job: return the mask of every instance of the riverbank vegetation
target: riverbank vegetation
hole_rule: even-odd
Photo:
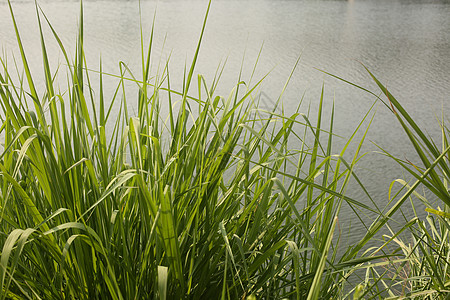
[[[374,114],[370,110],[342,149],[333,149],[333,111],[329,120],[323,117],[323,95],[318,101],[318,114],[314,116],[297,111],[280,114],[276,108],[281,102],[284,87],[272,110],[261,110],[255,93],[260,83],[240,77],[228,95],[216,95],[215,90],[220,78],[220,68],[211,84],[194,71],[206,23],[207,12],[192,64],[186,67],[182,91],[171,87],[169,62],[150,75],[153,30],[147,39],[142,33],[142,68],[139,75],[122,63],[115,92],[107,99],[103,84],[104,78],[113,75],[89,69],[83,50],[83,10],[81,4],[79,30],[75,57],[71,58],[45,14],[36,6],[41,42],[45,91],[38,91],[20,36],[19,24],[15,22],[12,4],[8,2],[18,42],[22,68],[2,57],[0,78],[1,134],[4,144],[0,157],[0,299],[339,299],[403,298],[438,299],[448,296],[449,275],[449,196],[448,129],[442,122],[442,141],[437,146],[418,126],[389,91],[369,72],[384,96],[372,95],[388,107],[408,135],[421,160],[420,166],[391,157],[416,179],[412,182],[396,181],[404,188],[391,196],[389,205],[382,211],[374,204],[369,206],[346,195],[350,180],[355,177],[360,189],[366,190],[353,171],[362,154],[360,150]],[[351,205],[355,210],[378,215],[361,240],[350,246],[342,244],[338,221],[342,205]],[[406,220],[400,231],[370,244],[405,202],[422,201],[430,213],[429,217]],[[67,67],[50,65],[46,48],[51,38],[58,45]],[[67,72],[67,85],[63,87],[55,79],[60,72]],[[418,191],[419,186],[441,201],[432,201]],[[343,159],[350,143],[354,149],[351,160]],[[44,38],[43,26],[50,28],[52,36]]]

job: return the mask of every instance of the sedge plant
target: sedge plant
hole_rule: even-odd
[[[329,73],[327,74],[363,90],[373,95],[389,109],[402,127],[417,155],[417,161],[410,161],[396,157],[387,150],[380,147],[381,152],[395,161],[412,179],[408,181],[401,179],[397,179],[392,182],[389,189],[389,199],[393,204],[374,221],[366,235],[349,253],[353,255],[363,248],[367,240],[372,239],[381,228],[387,226],[391,233],[385,235],[385,242],[372,253],[376,253],[391,247],[389,253],[393,253],[392,258],[385,258],[385,262],[371,263],[365,266],[367,274],[364,284],[360,285],[358,292],[360,296],[366,299],[378,298],[401,299],[448,299],[450,295],[450,241],[449,237],[450,221],[450,191],[448,186],[450,176],[449,153],[450,149],[449,136],[450,131],[445,124],[445,114],[443,113],[441,121],[437,120],[441,134],[441,143],[437,143],[420,127],[403,106],[376,77],[366,68],[367,72],[381,91],[383,98],[368,90]],[[400,212],[405,204],[409,204],[414,213],[414,217],[409,219],[405,218],[403,226],[396,232],[389,227],[388,223],[396,213]],[[418,209],[428,211],[428,216],[423,217],[423,213]],[[394,193],[394,189],[399,186],[400,190]]]
[[[361,255],[358,247],[349,255],[339,255],[340,234],[337,230],[341,205],[347,203],[363,210],[377,211],[346,195],[347,185],[361,156],[360,151],[364,138],[358,142],[356,154],[349,162],[344,159],[346,150],[370,113],[365,116],[344,148],[336,155],[333,148],[333,110],[328,125],[323,120],[323,90],[316,122],[307,114],[300,113],[300,106],[290,115],[278,112],[285,86],[271,111],[264,111],[258,107],[256,93],[263,79],[254,84],[247,83],[239,76],[237,83],[228,96],[222,97],[215,94],[221,70],[209,86],[203,75],[193,76],[211,3],[209,3],[197,47],[191,64],[186,70],[181,90],[174,89],[170,79],[169,60],[154,74],[150,74],[154,33],[152,27],[147,46],[141,29],[142,70],[139,76],[121,62],[116,89],[111,99],[106,98],[104,78],[112,75],[103,73],[101,63],[97,72],[89,71],[83,47],[83,8],[81,2],[79,29],[75,58],[70,58],[56,30],[36,3],[36,10],[42,51],[44,91],[37,90],[14,16],[12,4],[8,1],[23,67],[16,79],[6,57],[1,60],[3,71],[0,76],[1,131],[5,145],[0,157],[0,299],[301,299],[325,299],[351,297],[346,287],[355,268],[387,255]],[[62,67],[50,66],[42,27],[47,25],[65,60],[68,85],[64,89],[55,80]],[[113,107],[118,107],[118,118],[111,119]],[[134,115],[129,112],[130,105],[137,108]],[[129,92],[129,82],[136,90]],[[168,113],[163,113],[163,106],[168,106]],[[298,147],[291,150],[293,140]]]

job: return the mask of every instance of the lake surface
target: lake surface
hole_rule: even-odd
[[[326,117],[334,100],[336,104],[335,132],[345,138],[336,140],[336,154],[374,102],[374,97],[328,76],[318,70],[323,70],[378,92],[361,63],[368,67],[406,107],[417,122],[439,141],[439,130],[436,118],[444,112],[450,115],[450,1],[381,0],[349,1],[220,1],[213,1],[197,66],[195,73],[203,73],[210,82],[220,62],[227,61],[218,92],[226,97],[236,82],[244,53],[244,79],[249,77],[261,46],[262,52],[255,75],[256,80],[270,72],[262,87],[264,102],[269,105],[277,98],[297,59],[301,55],[300,63],[284,96],[285,111],[293,111],[304,94],[305,103],[311,103],[311,112],[313,116],[320,98],[321,86],[325,84]],[[106,72],[119,73],[118,61],[124,61],[138,74],[140,66],[139,5],[137,1],[106,1],[84,0],[85,48],[89,65],[93,69],[98,69],[100,55]],[[206,1],[185,0],[163,1],[141,1],[143,27],[148,35],[156,11],[153,75],[160,59],[164,62],[170,56],[171,82],[181,82],[185,63],[190,64],[198,39],[207,5]],[[388,188],[392,180],[403,176],[400,168],[391,160],[373,152],[376,148],[370,140],[398,156],[417,161],[407,139],[394,117],[383,105],[379,105],[363,151],[369,153],[360,163],[356,171],[379,206],[384,207],[388,201]],[[73,53],[77,32],[79,1],[61,0],[38,0],[40,4],[68,49]],[[12,1],[23,40],[35,74],[41,73],[40,48],[33,0]],[[6,1],[0,0],[0,41],[2,47],[10,58],[17,47]],[[370,203],[359,189],[353,189],[347,194],[363,202]],[[54,64],[63,61],[55,46],[49,49]],[[349,211],[347,215],[343,222],[350,222],[351,216]],[[52,37],[46,29],[46,36],[50,42]],[[306,112],[309,106],[304,104],[302,112]],[[351,152],[345,157],[351,161]]]

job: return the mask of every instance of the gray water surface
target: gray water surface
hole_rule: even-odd
[[[370,69],[406,107],[415,120],[439,141],[439,128],[436,120],[443,112],[450,113],[450,1],[357,0],[349,1],[221,1],[213,1],[196,70],[211,81],[219,63],[227,59],[225,70],[218,91],[225,97],[236,83],[244,54],[244,75],[248,79],[261,47],[262,54],[256,70],[256,80],[270,72],[261,89],[268,103],[277,98],[297,59],[301,56],[300,63],[283,98],[286,113],[293,111],[304,94],[305,103],[311,103],[311,114],[315,113],[323,83],[325,87],[326,117],[334,99],[336,106],[335,132],[345,138],[336,140],[336,154],[374,102],[374,97],[320,72],[324,70],[379,93],[361,63]],[[108,1],[84,0],[85,50],[90,68],[98,69],[100,55],[104,71],[118,74],[118,61],[123,61],[138,74],[140,69],[139,1]],[[153,50],[153,74],[157,69],[159,61],[165,62],[170,54],[171,82],[181,82],[185,63],[190,64],[198,39],[207,5],[207,1],[183,0],[141,2],[143,28],[148,35],[156,11],[155,40]],[[383,105],[379,105],[363,151],[369,153],[360,163],[356,171],[374,200],[383,208],[387,203],[389,183],[403,176],[400,168],[391,160],[373,152],[376,148],[370,141],[403,158],[416,159],[405,135],[393,116]],[[59,0],[40,0],[39,3],[69,51],[74,54],[79,10],[79,1]],[[40,48],[33,0],[11,1],[34,73],[41,74]],[[0,1],[0,43],[9,57],[18,51],[6,0]],[[64,62],[47,28],[46,37],[54,47],[49,49],[54,65]],[[370,205],[362,190],[352,188],[348,195]],[[346,223],[352,219],[348,206]],[[303,113],[309,108],[305,104]],[[350,153],[346,158],[351,161]]]

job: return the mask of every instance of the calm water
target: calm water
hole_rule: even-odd
[[[389,87],[394,95],[405,105],[417,122],[426,127],[431,135],[439,137],[436,119],[443,112],[450,114],[450,1],[397,1],[393,0],[339,1],[251,1],[213,1],[196,73],[204,74],[211,81],[218,64],[228,58],[219,92],[226,96],[236,82],[242,59],[245,51],[244,74],[248,79],[260,48],[264,44],[255,79],[271,71],[263,86],[265,104],[278,96],[296,60],[301,55],[300,65],[293,77],[284,98],[286,112],[296,107],[303,94],[313,113],[320,96],[321,85],[325,83],[325,99],[328,110],[334,98],[336,105],[336,133],[347,138],[373,103],[373,97],[321,73],[319,68],[376,91],[361,63],[365,65]],[[85,0],[85,46],[89,65],[96,70],[101,55],[105,71],[118,73],[118,61],[125,61],[138,75],[140,55],[138,1],[105,1]],[[156,33],[153,59],[155,72],[160,58],[164,62],[171,52],[171,82],[181,82],[185,61],[189,64],[197,42],[207,5],[206,1],[142,1],[144,29],[148,33],[156,9]],[[374,199],[383,207],[386,203],[390,181],[402,176],[402,172],[391,160],[372,152],[376,147],[368,141],[363,150],[369,152],[356,170]],[[414,156],[405,136],[390,113],[380,104],[370,130],[368,139],[397,155],[414,160]],[[39,3],[60,35],[67,48],[72,50],[76,38],[79,6],[78,1],[62,0],[40,0]],[[34,70],[40,73],[40,49],[33,1],[28,0],[12,1],[20,30]],[[6,3],[0,0],[0,43],[10,57],[16,49],[15,38]],[[363,202],[369,202],[358,189],[352,189],[348,194]],[[54,64],[63,61],[55,48],[50,48]],[[336,154],[346,139],[336,139]]]

